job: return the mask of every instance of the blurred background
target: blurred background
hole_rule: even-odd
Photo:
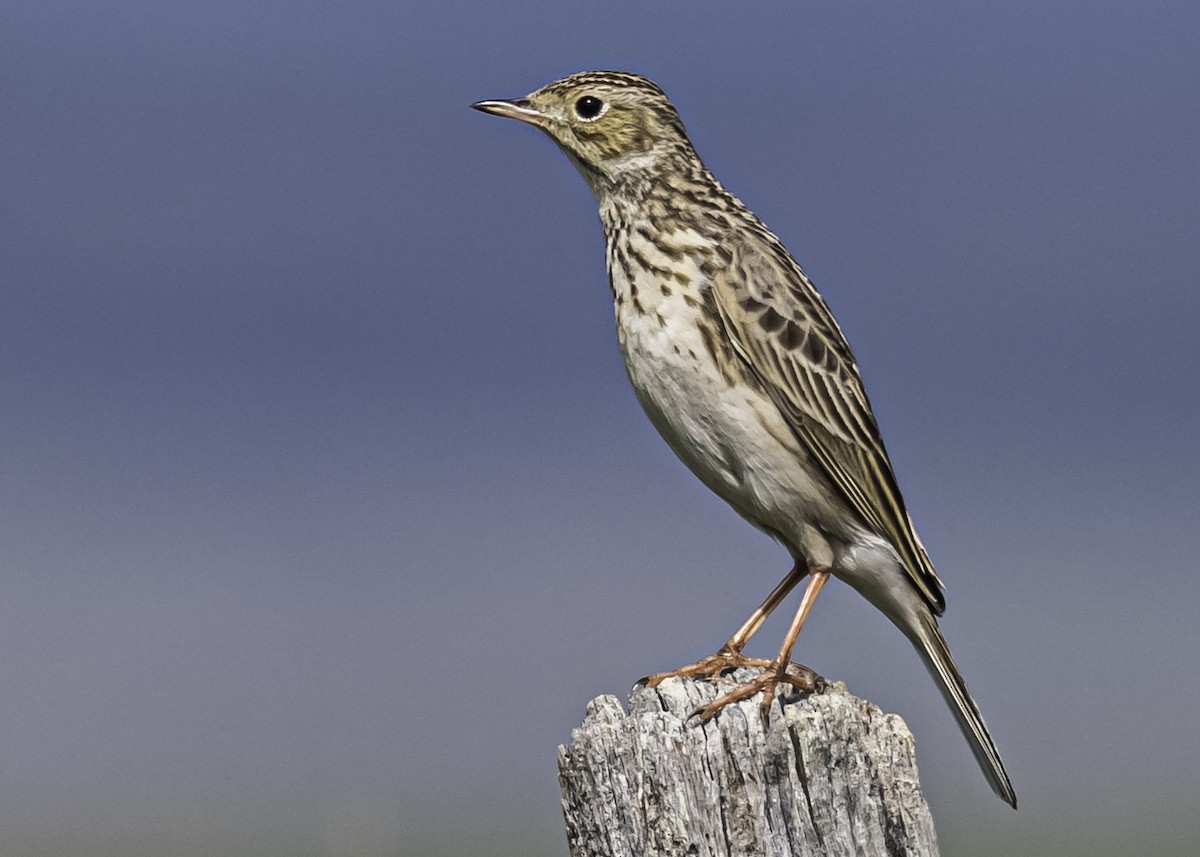
[[[650,75],[672,95],[709,167],[786,241],[828,299],[855,348],[912,513],[949,590],[944,627],[1013,775],[1022,806],[1015,814],[992,796],[918,660],[899,634],[846,586],[829,586],[801,639],[796,658],[906,719],[916,737],[923,781],[946,855],[1194,853],[1200,792],[1197,454],[1200,286],[1200,7],[1193,3],[651,4],[308,2],[4,2],[0,19],[0,853],[7,855],[564,855],[554,751],[583,717],[586,700],[712,652],[788,569],[786,553],[722,506],[675,460],[637,408],[617,353],[595,203],[565,158],[534,130],[467,110],[475,99],[518,96],[575,70],[618,67]],[[781,615],[758,636],[754,653],[772,654],[787,624]]]

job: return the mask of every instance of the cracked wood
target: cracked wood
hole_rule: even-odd
[[[675,678],[654,689],[636,688],[627,714],[616,697],[603,695],[591,701],[584,724],[572,731],[570,743],[559,748],[559,773],[571,857],[788,857],[792,855],[878,855],[936,857],[938,852],[932,818],[920,791],[912,737],[901,719],[849,694],[841,683],[801,698],[781,690],[772,706],[770,724],[764,729],[755,699],[730,706],[705,726],[685,721],[692,710],[716,697],[720,688],[709,683]],[[754,673],[740,670],[732,678],[744,680]]]

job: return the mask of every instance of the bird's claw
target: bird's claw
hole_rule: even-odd
[[[739,702],[761,693],[760,713],[764,723],[769,721],[770,708],[776,696],[776,689],[779,684],[786,684],[802,693],[809,693],[824,687],[824,679],[807,666],[790,663],[782,667],[774,662],[768,662],[766,667],[760,675],[742,683],[727,693],[693,711],[688,719],[695,719],[701,724],[710,720],[729,704]]]
[[[740,684],[729,692],[698,708],[689,715],[688,719],[704,723],[710,720],[727,705],[744,700],[758,693],[762,694],[761,710],[764,722],[769,718],[769,711],[778,684],[786,684],[802,693],[808,693],[823,688],[825,680],[809,667],[793,663],[782,664],[775,660],[748,657],[727,644],[715,653],[693,664],[670,671],[646,676],[636,681],[635,686],[654,688],[670,677],[714,679],[738,668],[749,667],[761,670],[761,674]]]
[[[715,678],[740,667],[769,668],[773,662],[762,658],[751,658],[728,646],[724,646],[713,655],[704,658],[693,664],[670,671],[648,675],[635,682],[635,686],[642,686],[653,689],[667,679],[676,677],[710,679]]]

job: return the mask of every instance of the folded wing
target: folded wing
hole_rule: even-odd
[[[896,549],[911,580],[938,615],[945,607],[941,584],[909,518],[852,353],[832,314],[801,268],[773,236],[763,235],[759,241],[723,248],[726,262],[713,273],[713,300],[730,341],[788,421],[795,434],[869,528],[887,538]]]

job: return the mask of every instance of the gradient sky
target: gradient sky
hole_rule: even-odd
[[[1194,3],[637,4],[316,2],[4,2],[0,14],[0,852],[9,855],[565,855],[553,760],[590,698],[711,652],[787,570],[786,554],[709,495],[673,457],[638,410],[617,355],[594,201],[567,161],[536,131],[467,110],[477,98],[516,96],[582,68],[622,68],[650,75],[671,94],[708,166],[785,240],[825,294],[856,350],[906,497],[949,592],[944,627],[1014,778],[1022,808],[1014,814],[992,796],[924,671],[899,634],[844,585],[826,588],[796,657],[908,720],[945,854],[1191,854],[1200,835],[1198,537],[1200,322],[1200,8]],[[775,650],[785,616],[765,626],[755,652]]]

